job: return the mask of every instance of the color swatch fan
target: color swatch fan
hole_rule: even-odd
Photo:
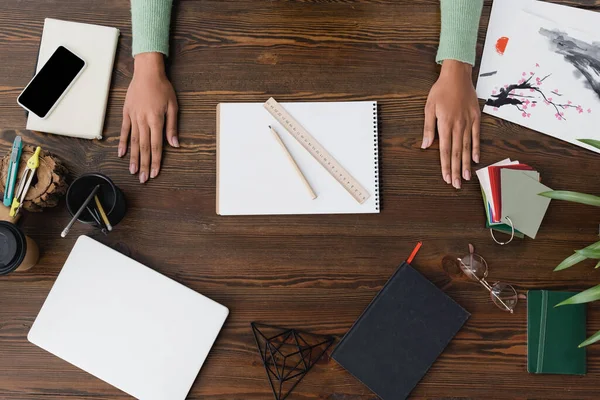
[[[541,193],[553,190],[540,183],[540,174],[528,165],[506,159],[476,171],[480,183],[486,216],[486,227],[496,231],[510,234],[522,238],[526,235],[535,239],[550,202],[549,198],[540,196]]]
[[[334,341],[334,337],[311,334],[294,329],[282,328],[263,324],[251,323],[253,333],[274,395],[276,400],[285,400],[293,390],[315,364],[325,353]]]

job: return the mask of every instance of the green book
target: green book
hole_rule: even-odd
[[[527,310],[527,340],[528,372],[536,374],[553,374],[584,375],[586,371],[586,349],[577,347],[586,339],[586,304],[568,305],[555,308],[555,305],[574,295],[576,293],[541,290],[528,291]]]

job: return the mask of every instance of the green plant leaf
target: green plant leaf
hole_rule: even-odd
[[[600,268],[600,261],[596,264],[595,269],[596,269]]]
[[[569,268],[574,265],[578,264],[579,262],[583,261],[588,258],[579,254],[575,253],[561,262],[553,271],[558,271],[563,270]],[[584,250],[600,250],[600,241],[599,241],[583,249]]]
[[[556,305],[555,307],[566,305],[579,304],[592,302],[596,300],[600,299],[600,285],[597,285],[573,296]]]
[[[581,348],[587,346],[596,342],[599,340],[600,340],[600,331],[598,331],[583,342],[577,347]]]
[[[586,258],[595,259],[600,259],[600,250],[591,250],[584,249],[580,250],[577,250],[574,252]]]
[[[593,195],[575,192],[567,191],[549,191],[538,194],[541,196],[546,197],[551,199],[568,201],[578,203],[594,206],[600,207],[600,197]]]
[[[600,149],[600,141],[592,139],[578,139],[578,141],[582,142],[589,145],[597,148]]]

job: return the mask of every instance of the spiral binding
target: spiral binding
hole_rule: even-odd
[[[378,121],[377,102],[373,102],[373,115],[374,137],[374,169],[375,191],[374,195],[375,199],[375,207],[378,212],[380,210],[379,193],[379,167],[378,163],[379,157],[378,132]]]

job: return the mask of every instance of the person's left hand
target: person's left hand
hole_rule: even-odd
[[[476,93],[472,81],[472,66],[455,60],[444,60],[439,78],[430,91],[425,108],[425,119],[422,149],[427,149],[434,142],[436,126],[436,121],[440,143],[440,157],[442,176],[445,182],[452,185],[457,189],[461,188],[461,177],[467,180],[471,180],[471,158],[475,163],[479,163],[480,149],[480,109]]]

